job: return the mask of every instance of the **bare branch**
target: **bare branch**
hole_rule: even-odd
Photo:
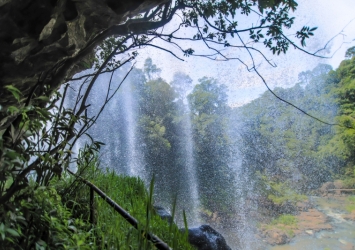
[[[308,113],[302,109],[298,107],[292,103],[280,97],[273,91],[271,89],[267,83],[265,79],[260,73],[257,69],[255,65],[254,59],[251,53],[240,36],[241,35],[237,34],[241,42],[243,43],[249,54],[253,64],[253,69],[255,72],[263,82],[266,87],[267,87],[268,91],[272,93],[276,98],[285,103],[291,106],[299,111],[304,114],[324,124],[332,126],[338,126],[351,129],[355,129],[355,128],[351,127],[344,126],[340,124],[336,123],[332,123],[324,121],[323,120]]]
[[[147,43],[141,45],[148,46],[149,46],[160,49],[161,50],[165,51],[172,55],[176,58],[182,61],[184,61],[183,59],[179,57],[171,51],[156,45],[151,44]]]
[[[88,87],[83,97],[83,99],[81,103],[81,105],[78,112],[77,112],[76,116],[78,116],[87,108],[86,103],[86,101],[91,90],[91,89],[96,81],[102,70],[106,67],[108,63],[118,52],[117,52],[120,48],[128,39],[134,37],[132,36],[127,36],[121,41],[111,53],[102,64],[98,70],[96,75],[94,76],[90,82]],[[128,50],[129,48],[125,49]],[[129,46],[132,47],[132,46],[133,45]]]
[[[306,50],[298,46],[291,40],[285,35],[282,33],[281,32],[281,36],[297,49],[309,55],[320,58],[327,59],[331,58],[332,57],[328,57],[317,55],[316,53],[320,52],[319,51],[319,50],[313,53],[309,52]]]
[[[73,147],[78,139],[90,129],[100,116],[103,111],[105,107],[110,101],[117,92],[130,73],[133,70],[134,66],[135,65],[133,65],[130,70],[126,73],[125,77],[122,79],[120,83],[111,96],[109,96],[109,89],[108,90],[106,97],[106,99],[104,103],[101,107],[97,115],[91,120],[91,124],[82,127],[78,133],[78,134],[74,139],[74,140],[71,144],[71,145],[69,149],[72,150]],[[114,71],[113,73],[112,71],[109,83],[109,88],[110,88],[112,80],[113,75]]]
[[[330,39],[327,42],[324,46],[324,47],[320,49],[313,53],[315,53],[315,54],[321,51],[326,50],[331,41],[332,41],[337,37],[343,33],[345,28],[351,24],[355,19],[354,17],[353,19],[352,19],[344,26],[340,32],[335,35]],[[335,54],[342,46],[345,42],[343,42],[338,49],[334,51],[333,55],[331,56],[332,58]]]

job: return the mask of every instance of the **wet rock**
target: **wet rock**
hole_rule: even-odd
[[[164,208],[160,206],[154,206],[154,209],[156,213],[160,218],[161,216],[161,219],[168,221],[170,223],[174,222],[173,221],[173,219],[169,212]]]
[[[231,250],[231,249],[227,244],[223,236],[215,230],[210,226],[208,225],[201,225],[200,227],[196,228],[192,228],[188,229],[188,237],[190,244],[194,246],[199,250]],[[184,232],[184,229],[180,230]]]
[[[305,211],[300,212],[296,217],[297,223],[294,225],[280,225],[283,227],[272,226],[274,227],[263,227],[260,232],[261,236],[265,239],[265,241],[272,245],[276,245],[285,244],[289,242],[293,237],[297,235],[302,234],[314,235],[314,233],[323,230],[331,230],[332,226],[328,222],[328,218],[325,214],[321,212],[316,209],[311,209],[311,208]]]
[[[279,245],[288,243],[290,240],[286,233],[281,230],[277,229],[271,229],[273,230],[268,230],[266,233],[267,238],[267,242],[272,245]]]
[[[297,217],[298,223],[298,227],[300,231],[312,230],[315,232],[322,230],[331,230],[332,226],[328,223],[328,219],[326,215],[316,209],[310,209],[306,212],[301,212]]]
[[[355,211],[352,211],[352,213],[343,215],[343,217],[346,221],[347,220],[355,221]]]
[[[314,235],[314,234],[313,230],[306,230],[305,232],[309,235]]]
[[[308,199],[307,201],[297,202],[296,205],[297,209],[299,212],[303,212],[307,211],[312,208],[313,208],[312,204],[311,204]]]
[[[0,4],[0,102],[1,107],[0,114],[0,130],[7,127],[15,117],[8,117],[6,107],[19,104],[9,91],[4,90],[5,85],[13,85],[21,91],[24,100],[35,91],[35,95],[39,96],[43,94],[44,86],[50,86],[51,90],[57,89],[63,81],[84,68],[80,65],[84,62],[90,65],[94,61],[90,59],[95,55],[94,48],[107,37],[100,35],[103,31],[124,23],[129,18],[153,8],[159,4],[167,2],[167,0],[133,0],[129,1],[121,0],[87,0],[83,1],[63,0],[54,1],[38,0],[2,0]],[[129,31],[123,30],[119,35],[124,35]],[[95,36],[98,42],[93,42]]]
[[[336,192],[330,189],[334,189],[336,188],[333,182],[327,182],[325,183],[320,187],[318,191],[320,195],[325,196],[327,196],[329,194],[333,194]]]
[[[338,241],[342,244],[344,245],[339,249],[344,250],[354,250],[355,248],[355,247],[352,243],[348,242],[347,241],[342,239],[338,239]]]

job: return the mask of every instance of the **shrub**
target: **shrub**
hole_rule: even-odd
[[[297,202],[307,200],[307,196],[306,195],[298,194],[295,190],[291,189],[287,183],[286,182],[272,181],[265,175],[260,174],[259,171],[256,175],[257,177],[258,183],[261,188],[261,193],[265,196],[275,204],[278,205],[282,205],[286,203],[289,203],[295,206]]]
[[[297,223],[297,218],[295,216],[288,214],[284,214],[282,215],[277,218],[273,220],[271,224],[275,225],[277,224],[281,224],[291,226],[295,226]]]
[[[88,225],[80,218],[74,218],[69,210],[61,203],[61,198],[53,186],[39,186],[31,185],[24,190],[26,198],[22,200],[11,209],[2,214],[0,229],[1,238],[0,243],[4,249],[91,249],[93,242],[93,236]]]

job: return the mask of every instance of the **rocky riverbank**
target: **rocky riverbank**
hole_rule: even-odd
[[[296,207],[296,211],[293,215],[289,215],[289,220],[284,220],[282,224],[278,220],[268,223],[264,223],[260,225],[257,237],[262,241],[270,245],[284,245],[294,241],[300,242],[304,239],[315,241],[317,239],[325,241],[323,235],[327,235],[327,240],[332,239],[334,245],[339,244],[338,249],[355,249],[355,243],[350,240],[355,237],[355,196],[349,194],[348,190],[342,191],[346,188],[341,187],[339,182],[333,182],[331,183],[326,183],[316,192],[318,196],[312,196],[306,201],[301,203],[297,203]],[[340,233],[343,224],[350,228],[350,233],[354,233],[348,240],[342,239],[349,236],[342,237]],[[295,248],[276,248],[279,249],[297,249]],[[318,249],[315,245],[312,249]],[[344,231],[349,231],[348,229]]]
[[[311,235],[322,230],[331,230],[332,228],[326,215],[317,209],[315,208],[310,208],[305,211],[300,211],[299,214],[294,216],[295,223],[285,224],[281,223],[269,224],[262,224],[260,228],[259,237],[261,237],[263,241],[271,245],[277,245],[289,243],[291,239],[298,235],[303,234],[307,234]],[[299,204],[302,205],[298,207],[300,210],[304,208],[303,204]]]
[[[333,189],[346,189],[338,183],[326,183],[305,200],[294,204],[289,203],[282,205],[273,204],[264,197],[258,197],[262,200],[255,200],[259,206],[251,208],[249,204],[245,217],[253,219],[243,224],[242,213],[231,218],[217,212],[212,212],[205,210],[200,211],[200,215],[204,223],[209,224],[224,236],[229,246],[233,249],[272,250],[297,250],[301,249],[320,250],[355,250],[355,195],[350,194],[347,190],[344,192]]]

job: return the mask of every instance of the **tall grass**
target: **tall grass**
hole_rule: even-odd
[[[180,232],[177,226],[173,223],[163,220],[154,212],[153,205],[153,193],[154,181],[151,182],[149,193],[145,188],[143,181],[137,177],[131,177],[119,175],[109,169],[103,170],[99,168],[97,158],[79,167],[78,171],[82,177],[88,180],[104,191],[107,195],[139,221],[139,230],[135,229],[100,197],[95,195],[94,205],[95,211],[95,225],[92,227],[95,232],[95,244],[97,249],[142,249],[146,250],[151,249],[157,249],[141,234],[142,230],[155,234],[172,248],[184,250],[195,249],[187,242],[187,235]],[[77,182],[66,188],[67,198],[67,203],[71,205],[75,211],[88,219],[89,209],[89,187],[79,182]],[[175,202],[172,200],[173,206],[173,216],[175,212]]]

